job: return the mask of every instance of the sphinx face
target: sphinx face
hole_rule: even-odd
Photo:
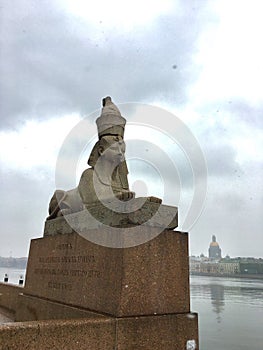
[[[125,157],[125,143],[121,137],[111,136],[107,136],[107,145],[101,147],[100,151],[100,155],[102,159],[103,160],[111,163],[112,164],[117,165],[124,161]]]

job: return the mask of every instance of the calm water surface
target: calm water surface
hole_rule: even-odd
[[[263,350],[263,280],[258,280],[234,278],[221,278],[211,277],[191,276],[191,310],[199,313],[199,326],[200,350]]]
[[[199,313],[199,326],[200,350],[263,350],[263,280],[224,278],[191,276],[191,310]],[[2,268],[0,266],[0,280],[3,281],[4,274],[8,273],[10,283],[17,284],[20,276],[21,275],[25,276],[25,270]]]

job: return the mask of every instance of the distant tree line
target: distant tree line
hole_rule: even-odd
[[[0,267],[7,267],[21,269],[25,269],[27,265],[27,257],[18,258],[8,257],[0,257]]]

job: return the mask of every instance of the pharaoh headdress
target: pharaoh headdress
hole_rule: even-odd
[[[108,135],[124,137],[124,133],[126,121],[126,119],[122,117],[120,112],[116,105],[112,102],[111,97],[108,96],[101,101],[103,106],[100,117],[98,117],[96,121],[98,132],[99,141],[97,141],[92,150],[89,158],[88,163],[90,166],[94,167],[99,157],[99,152],[98,152],[101,140],[105,136],[110,136]],[[129,188],[127,176],[128,172],[126,161],[124,160],[118,167],[118,171],[122,185],[125,190]]]

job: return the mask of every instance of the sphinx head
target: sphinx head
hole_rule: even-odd
[[[125,143],[122,137],[118,135],[106,135],[101,138],[95,145],[89,157],[88,164],[93,167],[96,165],[97,161],[111,163],[115,167],[122,163],[125,159]]]

